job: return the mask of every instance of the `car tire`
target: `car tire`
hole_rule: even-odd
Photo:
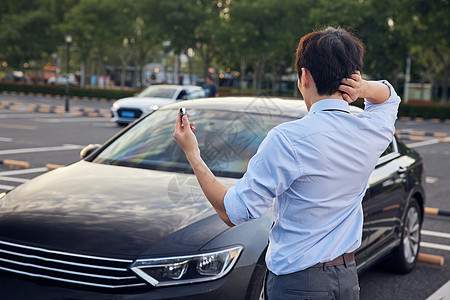
[[[262,300],[266,299],[265,294],[265,281],[267,273],[267,268],[265,262],[265,258],[264,260],[265,255],[262,255],[256,266],[252,276],[248,290],[246,299],[253,300]]]
[[[401,238],[401,242],[399,246],[394,249],[392,257],[387,262],[392,270],[398,273],[408,273],[413,270],[416,264],[420,248],[422,217],[421,209],[416,199],[412,198],[406,212],[403,222]]]

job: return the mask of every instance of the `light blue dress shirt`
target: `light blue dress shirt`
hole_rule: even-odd
[[[267,209],[273,206],[275,222],[270,234],[266,262],[269,269],[276,275],[288,274],[305,269],[318,263],[330,261],[339,256],[356,250],[361,244],[363,220],[362,200],[367,188],[369,176],[374,169],[378,159],[392,140],[395,130],[394,126],[400,99],[389,82],[383,81],[390,89],[391,94],[388,100],[381,104],[375,105],[365,101],[365,111],[358,115],[350,115],[348,102],[338,99],[324,99],[313,104],[307,116],[301,119],[281,124],[270,131],[249,163],[247,171],[234,187],[230,188],[225,196],[224,202],[227,214],[232,223],[236,225],[262,216]]]

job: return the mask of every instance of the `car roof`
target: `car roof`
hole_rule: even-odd
[[[174,85],[166,84],[163,84],[159,85],[152,85],[147,88],[153,87],[151,88],[163,88],[180,89],[202,89],[202,87],[194,85]]]
[[[273,97],[239,97],[226,97],[204,98],[200,99],[183,101],[182,103],[176,103],[165,106],[161,109],[165,110],[183,107],[187,109],[218,110],[234,112],[241,112],[267,114],[284,116],[301,117],[307,114],[306,106],[303,100],[289,100]]]
[[[299,99],[286,99],[274,97],[259,96],[249,97],[242,97],[237,96],[233,97],[227,97],[205,98],[193,100],[189,100],[168,105],[160,109],[164,110],[177,109],[184,106],[187,110],[191,109],[214,110],[218,110],[234,112],[244,112],[271,115],[275,115],[295,117],[304,117],[308,112],[305,102]],[[358,113],[362,111],[360,108],[351,105],[349,110],[353,113]]]

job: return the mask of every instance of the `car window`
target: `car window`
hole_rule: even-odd
[[[233,177],[238,178],[245,173],[249,159],[256,153],[258,147],[270,129],[283,122],[293,120],[286,117],[279,116],[220,111],[206,111],[193,109],[189,111],[191,118],[196,124],[196,134],[203,159],[217,176]],[[103,150],[92,162],[99,163],[171,171],[193,172],[183,152],[173,138],[174,125],[177,115],[177,110],[158,110],[138,123]]]
[[[187,100],[187,94],[185,90],[181,90],[178,96],[177,95],[177,100]]]
[[[378,160],[377,165],[380,165],[392,160],[396,158],[400,155],[398,151],[397,144],[395,138],[393,140],[382,154]]]
[[[138,93],[138,97],[151,97],[168,98],[172,99],[174,95],[177,90],[177,88],[165,87],[152,86],[142,91],[139,95]]]
[[[196,90],[188,90],[187,93],[188,99],[193,99],[202,98],[206,97],[204,89],[200,89]]]
[[[392,141],[386,149],[381,156],[381,157],[386,155],[392,153],[394,148],[393,146],[393,142]]]

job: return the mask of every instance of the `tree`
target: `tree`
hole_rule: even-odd
[[[133,22],[136,18],[132,14],[133,10],[129,1],[123,0],[114,1],[104,0],[82,0],[71,8],[64,18],[64,22],[60,27],[62,31],[72,33],[74,37],[74,43],[80,50],[81,59],[86,61],[86,65],[92,66],[88,72],[92,74],[105,74],[105,67],[109,59],[107,55],[109,49],[118,49],[126,47],[124,40],[133,35]],[[91,64],[88,63],[90,59]]]
[[[277,1],[269,0],[249,0],[245,1],[238,1],[230,3],[229,19],[226,25],[226,32],[228,39],[224,47],[236,58],[238,64],[247,65],[251,66],[253,77],[253,90],[255,94],[261,91],[267,70],[272,71],[272,82],[273,92],[278,89],[281,74],[285,65],[292,65],[294,61],[293,57],[296,43],[303,30],[308,11],[308,7],[309,1],[284,1],[282,6]],[[242,73],[246,68],[242,65],[241,72],[241,77],[246,75]]]
[[[448,98],[448,86],[450,66],[450,42],[448,37],[450,36],[450,6],[448,0],[396,0],[394,4],[396,9],[396,17],[394,21],[395,26],[399,27],[401,32],[407,37],[409,54],[414,58],[414,62],[421,68],[427,70],[421,74],[431,74],[435,82],[442,82],[442,86],[441,103],[446,103]]]
[[[7,1],[2,4],[2,11],[0,14],[0,22],[1,26],[0,37],[0,58],[6,60],[11,68],[24,69],[24,64],[33,61],[41,62],[52,53],[56,46],[59,37],[58,33],[53,27],[56,22],[56,16],[50,13],[48,9],[51,3],[43,1],[36,0],[32,1]]]

